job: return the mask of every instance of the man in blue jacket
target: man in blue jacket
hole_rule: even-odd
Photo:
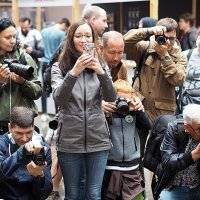
[[[42,137],[34,132],[34,114],[29,108],[23,107],[14,107],[11,112],[10,122],[8,125],[9,131],[5,134],[0,136],[0,199],[13,200],[13,199],[26,200],[42,200],[46,199],[52,190],[52,181],[50,169],[51,163],[51,155],[49,146],[42,141]]]

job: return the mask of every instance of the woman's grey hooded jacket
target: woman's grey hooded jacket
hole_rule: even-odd
[[[58,134],[59,134],[57,146],[58,147],[58,151],[70,153],[81,153],[94,152],[106,150],[110,149],[111,145],[108,126],[103,112],[101,109],[102,100],[109,102],[114,102],[116,99],[116,92],[113,86],[112,81],[106,73],[103,75],[98,75],[94,72],[88,70],[84,70],[77,78],[70,75],[70,71],[63,77],[62,73],[58,66],[58,63],[55,63],[52,68],[52,79],[53,97],[57,105],[60,106],[60,114],[58,128]]]

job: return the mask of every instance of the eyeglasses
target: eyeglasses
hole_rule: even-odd
[[[198,132],[200,133],[200,127],[196,129],[195,129],[189,124],[187,124],[193,131]]]
[[[176,37],[169,37],[165,35],[166,39],[168,40],[168,39],[172,42],[174,42],[176,39]]]

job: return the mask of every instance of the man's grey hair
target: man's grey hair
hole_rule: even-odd
[[[116,31],[107,31],[109,32],[105,32],[102,36],[102,42],[103,48],[106,48],[108,45],[108,40],[111,39],[115,40],[116,42],[120,40],[121,38],[124,42],[123,35],[122,34]]]
[[[90,20],[92,16],[96,16],[94,17],[98,18],[103,14],[101,13],[105,13],[107,12],[103,9],[97,6],[86,6],[83,10],[81,16],[81,18],[86,20]]]
[[[200,105],[196,104],[189,104],[184,108],[183,112],[183,116],[184,122],[190,125],[191,125],[192,121],[193,120],[200,123]]]

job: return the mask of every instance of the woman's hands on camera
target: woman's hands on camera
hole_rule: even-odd
[[[13,81],[17,83],[22,85],[23,84],[24,84],[26,80],[22,77],[21,77],[13,72],[10,72],[9,66],[8,68],[7,65],[4,65],[0,64],[0,82],[1,82],[5,83],[9,78],[9,77],[11,73],[11,77]]]
[[[13,81],[21,85],[22,85],[27,81],[22,77],[21,77],[13,72],[12,71],[12,76],[11,76]]]
[[[128,102],[130,106],[129,105],[130,112],[131,110],[134,111],[132,110],[136,111],[140,111],[144,112],[144,107],[141,101],[138,97],[135,96],[129,99],[127,99],[127,103]]]
[[[10,69],[5,65],[0,64],[0,82],[4,83],[8,80],[10,73]]]

